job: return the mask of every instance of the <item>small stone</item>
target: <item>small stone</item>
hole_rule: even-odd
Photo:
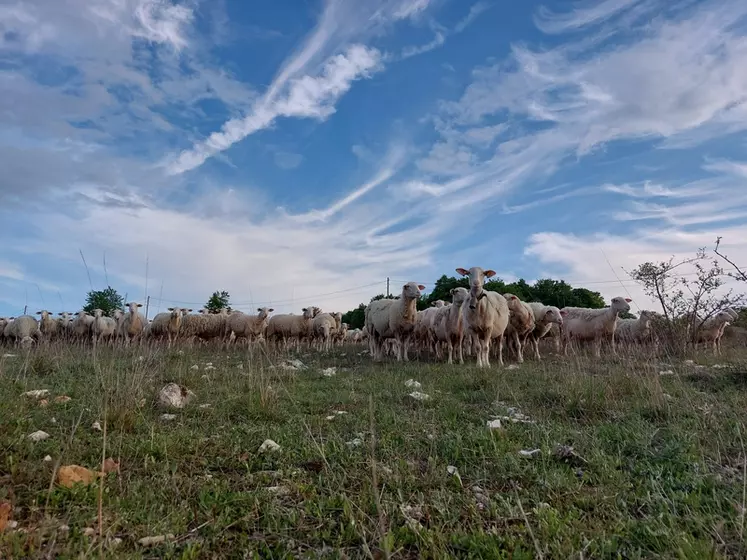
[[[351,447],[356,447],[360,446],[364,443],[363,442],[361,438],[356,437],[353,440],[346,442],[346,446],[347,445]]]
[[[199,370],[199,366],[196,364],[192,366],[191,365],[190,370],[196,371]]]
[[[97,431],[102,431],[102,428],[99,422],[97,421],[95,421],[92,425],[92,429],[96,430]]]
[[[430,395],[417,391],[411,392],[408,396],[415,400],[420,401],[426,401],[430,399]]]
[[[10,520],[9,522],[8,520],[7,527],[9,529],[16,529],[18,526],[18,521],[14,520]]]
[[[46,399],[42,399],[38,401],[39,406],[42,407],[46,407],[49,405],[49,401]]]
[[[422,387],[421,383],[413,379],[410,379],[405,382],[405,386],[406,388],[419,389]]]
[[[50,462],[52,461],[52,457],[50,455],[46,455],[43,460],[45,462]]]
[[[506,369],[511,370],[515,370],[520,369],[520,366],[516,364],[509,364]]]
[[[49,434],[41,430],[32,433],[27,436],[31,441],[36,442],[42,441],[47,439],[51,436]]]
[[[280,451],[282,447],[272,440],[267,438],[258,449],[259,453],[273,452]]]
[[[209,403],[202,403],[204,404],[200,404],[198,408],[202,409],[206,409],[211,407],[211,404]]]
[[[194,393],[186,388],[176,383],[169,383],[160,390],[159,395],[159,401],[162,406],[171,407],[180,409],[185,407],[194,395]]]
[[[490,429],[501,429],[501,420],[499,419],[495,419],[493,420],[487,421],[487,427]]]
[[[88,537],[92,537],[95,536],[95,531],[93,528],[87,527],[83,529],[83,534]]]
[[[21,395],[23,396],[27,396],[27,397],[39,399],[43,397],[47,397],[49,394],[49,390],[45,389],[40,389],[38,390],[31,390],[26,392]]]
[[[165,413],[161,415],[161,419],[165,421],[171,421],[177,418],[177,415],[173,414]]]
[[[323,376],[328,378],[332,377],[336,375],[336,367],[332,367],[322,370],[322,374]]]
[[[674,375],[674,371],[670,370],[663,370],[659,372],[660,377],[661,376]]]
[[[529,458],[534,458],[534,456],[539,454],[542,452],[541,451],[538,447],[537,449],[529,450],[520,450],[518,454],[522,457]]]
[[[163,543],[168,539],[173,539],[175,535],[171,534],[166,535],[162,535],[146,537],[139,539],[139,544],[143,546],[151,546]]]
[[[243,370],[244,366],[243,363],[240,363],[236,365],[237,369]]]

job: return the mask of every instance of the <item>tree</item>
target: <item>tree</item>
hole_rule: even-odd
[[[718,259],[709,262],[704,248],[696,252],[695,257],[675,261],[674,257],[658,263],[650,262],[643,263],[629,273],[632,279],[639,283],[647,295],[659,303],[664,317],[663,325],[667,332],[667,340],[670,351],[682,351],[688,342],[697,339],[698,333],[703,322],[725,308],[740,306],[744,299],[742,295],[733,295],[732,289],[724,293],[721,289],[724,283],[725,272],[719,265]],[[690,264],[694,269],[694,278],[679,274],[679,270]]]
[[[342,315],[342,322],[348,324],[350,329],[362,329],[365,324],[365,312],[366,304],[361,303],[357,308],[349,311]]]
[[[91,314],[97,309],[101,309],[104,315],[111,317],[116,309],[123,309],[124,302],[123,297],[119,295],[115,289],[110,286],[103,290],[92,290],[87,293],[86,300],[83,310]]]
[[[227,291],[215,291],[211,296],[205,305],[205,308],[209,310],[212,313],[219,313],[223,309],[229,307],[229,302],[230,296]]]

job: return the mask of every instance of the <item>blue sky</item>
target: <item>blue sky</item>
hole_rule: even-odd
[[[0,6],[0,248],[0,315],[18,315],[24,308],[77,311],[88,289],[111,285],[139,302],[150,294],[154,310],[185,302],[196,308],[216,289],[227,289],[240,309],[270,304],[281,312],[315,304],[326,310],[346,310],[382,291],[389,275],[394,292],[408,279],[431,285],[440,274],[475,265],[494,269],[505,279],[556,276],[612,297],[626,289],[643,308],[648,303],[624,273],[642,261],[689,254],[723,236],[726,252],[737,262],[747,263],[747,3],[735,0],[628,0],[521,2],[502,0],[208,0],[13,0]]]

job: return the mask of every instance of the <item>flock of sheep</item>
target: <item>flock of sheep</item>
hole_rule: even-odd
[[[492,342],[499,362],[503,366],[503,342],[522,364],[524,348],[530,344],[536,359],[540,359],[539,341],[545,337],[554,339],[557,351],[566,354],[570,342],[588,342],[593,344],[595,356],[600,356],[602,341],[609,342],[614,354],[616,344],[647,344],[655,340],[652,328],[653,312],[642,311],[638,319],[620,319],[619,314],[629,312],[629,298],[614,297],[609,307],[598,309],[567,307],[561,309],[536,302],[523,302],[517,296],[484,290],[485,279],[495,275],[495,271],[472,267],[455,269],[460,275],[469,277],[469,289],[460,287],[451,290],[452,302],[437,301],[428,309],[417,312],[416,305],[424,286],[411,282],[405,284],[398,298],[372,301],[366,308],[364,329],[347,330],[340,313],[325,313],[315,306],[304,308],[302,315],[288,314],[271,315],[273,308],[259,308],[256,316],[226,309],[214,314],[205,309],[193,315],[192,309],[170,308],[148,322],[138,310],[143,305],[133,302],[127,304],[127,311],[117,310],[110,319],[99,308],[91,315],[83,310],[73,315],[61,312],[56,320],[47,310],[37,312],[39,320],[30,314],[8,319],[0,318],[0,342],[28,345],[40,340],[55,340],[103,343],[142,341],[167,341],[169,345],[186,340],[219,341],[228,344],[244,339],[249,342],[264,341],[285,347],[306,344],[324,350],[348,342],[368,342],[370,355],[377,362],[389,354],[396,355],[397,360],[409,360],[408,349],[431,351],[441,360],[446,349],[448,363],[452,363],[456,351],[459,363],[464,363],[464,353],[475,354],[478,367],[490,367],[490,350]],[[715,353],[720,352],[720,342],[727,325],[736,319],[736,312],[727,308],[700,324],[696,341],[711,344]]]

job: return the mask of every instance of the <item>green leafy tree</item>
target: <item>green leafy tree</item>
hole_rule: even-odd
[[[342,315],[342,323],[347,323],[350,329],[362,329],[365,324],[365,312],[366,304],[361,303],[357,308],[349,311]]]
[[[112,316],[115,310],[123,308],[124,301],[122,296],[120,296],[116,290],[109,285],[105,290],[92,290],[87,293],[86,300],[83,310],[92,314],[95,309],[101,309],[105,316]]]
[[[229,307],[230,294],[226,291],[215,291],[211,296],[205,305],[206,310],[207,309],[212,313],[219,313],[223,309]]]

